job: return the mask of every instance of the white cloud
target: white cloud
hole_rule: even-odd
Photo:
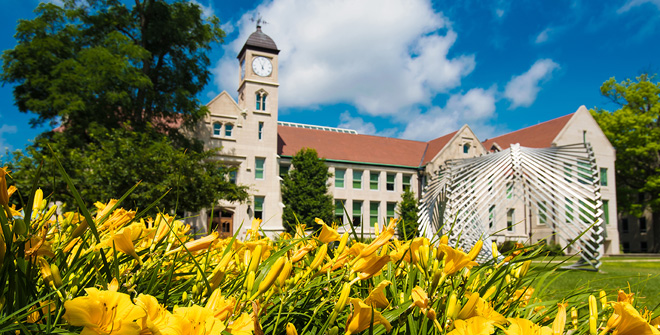
[[[392,136],[396,133],[396,129],[386,129],[382,131],[377,131],[376,127],[373,123],[364,121],[363,117],[355,117],[351,116],[350,112],[346,111],[340,115],[340,122],[337,127],[341,128],[345,128],[355,130],[360,134],[370,135],[385,136]]]
[[[502,18],[504,16],[505,12],[503,9],[497,8],[495,11],[495,13],[498,18]]]
[[[660,0],[628,0],[624,5],[617,10],[617,13],[620,14],[627,12],[633,8],[636,7],[649,3],[655,5],[660,11]]]
[[[200,1],[196,0],[189,0],[190,2],[195,4],[199,6],[202,11],[202,18],[208,18],[214,15],[215,15],[214,8],[213,10],[212,1],[211,3],[210,1],[208,6],[203,5]]]
[[[512,102],[510,108],[513,109],[521,106],[528,107],[534,102],[540,89],[540,83],[549,79],[553,71],[559,68],[559,65],[550,59],[541,59],[536,61],[528,71],[518,76],[514,76],[507,84],[505,89],[504,96]]]
[[[535,40],[536,45],[537,44],[540,44],[545,42],[547,41],[549,37],[548,35],[552,32],[552,28],[548,27],[549,28],[545,28],[542,32],[538,34]]]
[[[456,94],[451,96],[447,102],[444,108],[435,107],[430,109],[423,113],[419,113],[411,118],[401,136],[403,138],[426,141],[455,131],[468,122],[470,127],[481,136],[490,136],[494,129],[487,124],[495,115],[495,106],[497,90],[495,86],[487,90],[480,88],[475,88],[470,90],[464,94]]]
[[[475,68],[474,55],[449,56],[449,51],[458,36],[451,28],[450,22],[439,12],[435,12],[429,0],[366,0],[362,1],[338,0],[317,1],[299,0],[275,0],[262,3],[254,10],[245,14],[234,26],[240,31],[239,36],[228,44],[225,55],[213,69],[219,90],[235,91],[239,71],[235,56],[254,29],[254,23],[249,20],[258,11],[270,24],[264,26],[263,31],[271,37],[282,51],[279,56],[280,107],[308,107],[326,104],[347,103],[355,105],[360,113],[375,115],[392,115],[417,105],[428,105],[434,96],[459,86],[462,78]]]
[[[13,146],[9,144],[6,143],[6,139],[4,138],[4,134],[12,134],[17,133],[17,127],[12,125],[3,124],[0,128],[0,155],[4,153],[6,150],[10,150],[9,151],[13,150]]]

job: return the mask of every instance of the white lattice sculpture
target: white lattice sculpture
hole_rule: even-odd
[[[481,259],[492,258],[490,235],[495,233],[493,224],[498,218],[495,208],[500,208],[505,202],[522,201],[523,206],[537,213],[563,242],[579,250],[582,258],[574,267],[589,266],[597,270],[603,250],[604,230],[602,226],[602,205],[597,168],[592,148],[588,143],[538,149],[522,147],[516,143],[504,151],[473,158],[448,161],[446,165],[431,178],[424,189],[420,206],[420,228],[430,239],[438,233],[449,234],[450,241],[456,243],[460,234],[460,243],[466,251],[480,238],[484,239],[484,247],[480,254]]]

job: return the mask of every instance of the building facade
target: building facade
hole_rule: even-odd
[[[581,142],[584,136],[597,147],[610,186],[604,186],[603,191],[609,205],[608,216],[616,218],[616,199],[614,195],[614,158],[611,146],[583,106],[574,114],[548,122],[557,128],[556,134],[548,141],[530,142],[524,130],[501,136],[482,143],[467,124],[456,131],[425,142],[357,134],[351,130],[278,121],[278,50],[274,41],[257,26],[257,31],[250,36],[237,57],[239,69],[237,102],[225,91],[206,104],[210,112],[194,132],[204,142],[207,148],[223,148],[216,159],[237,167],[237,173],[230,178],[236,182],[250,187],[251,199],[246,203],[219,202],[216,207],[201,212],[192,221],[198,231],[217,230],[225,234],[244,233],[253,218],[261,218],[264,231],[274,233],[282,231],[282,218],[283,206],[280,189],[281,175],[289,171],[292,156],[303,148],[314,148],[326,162],[333,176],[328,182],[335,204],[335,218],[349,224],[370,233],[374,224],[396,216],[395,209],[404,190],[409,189],[419,195],[427,178],[437,171],[447,160],[474,157],[505,148],[511,143],[547,146]],[[502,239],[526,240],[530,236],[524,225],[516,225],[513,232],[500,233]],[[534,227],[539,237],[551,235],[538,221]],[[527,220],[527,215],[521,215],[521,219]],[[616,235],[616,226],[611,234]]]

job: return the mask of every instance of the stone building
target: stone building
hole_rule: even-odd
[[[374,222],[383,222],[388,218],[396,216],[395,207],[405,189],[410,189],[419,195],[426,179],[449,159],[467,158],[488,154],[490,150],[506,148],[510,139],[516,140],[524,146],[528,143],[547,146],[581,142],[584,137],[600,147],[604,135],[582,106],[575,114],[547,122],[553,126],[554,136],[546,132],[544,140],[535,142],[525,137],[527,133],[525,129],[481,143],[469,126],[465,125],[456,131],[426,142],[357,134],[353,130],[278,121],[278,51],[276,43],[258,27],[250,36],[237,56],[239,70],[237,102],[227,92],[223,92],[206,104],[210,112],[195,131],[196,136],[205,142],[207,148],[223,148],[217,158],[227,164],[238,166],[238,172],[231,177],[237,183],[250,186],[251,199],[247,204],[219,202],[211,214],[211,209],[202,212],[193,219],[197,231],[218,230],[226,234],[245,231],[253,218],[261,218],[264,222],[262,226],[265,231],[274,233],[282,231],[282,216],[283,206],[280,189],[280,175],[288,172],[292,156],[304,147],[315,149],[326,162],[333,176],[329,182],[329,190],[335,202],[336,218],[346,223],[350,222],[370,233]],[[607,142],[602,152],[605,172],[614,170],[613,151]],[[608,178],[612,191],[608,196],[610,217],[615,217],[616,201],[614,194],[614,175]],[[522,239],[527,236],[525,229],[504,236],[508,238]]]

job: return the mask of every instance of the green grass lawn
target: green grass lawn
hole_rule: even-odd
[[[575,290],[585,289],[598,291],[602,289],[608,293],[610,299],[614,299],[614,295],[620,288],[627,292],[630,285],[630,291],[634,293],[639,306],[646,306],[650,309],[655,309],[660,303],[660,259],[652,259],[602,258],[603,263],[599,272],[575,270],[557,270],[559,277],[552,285],[546,294],[551,298],[560,298]],[[573,258],[564,263],[568,265],[573,264],[577,258]],[[541,266],[540,262],[534,262],[536,267]],[[562,261],[568,257],[561,257]]]

